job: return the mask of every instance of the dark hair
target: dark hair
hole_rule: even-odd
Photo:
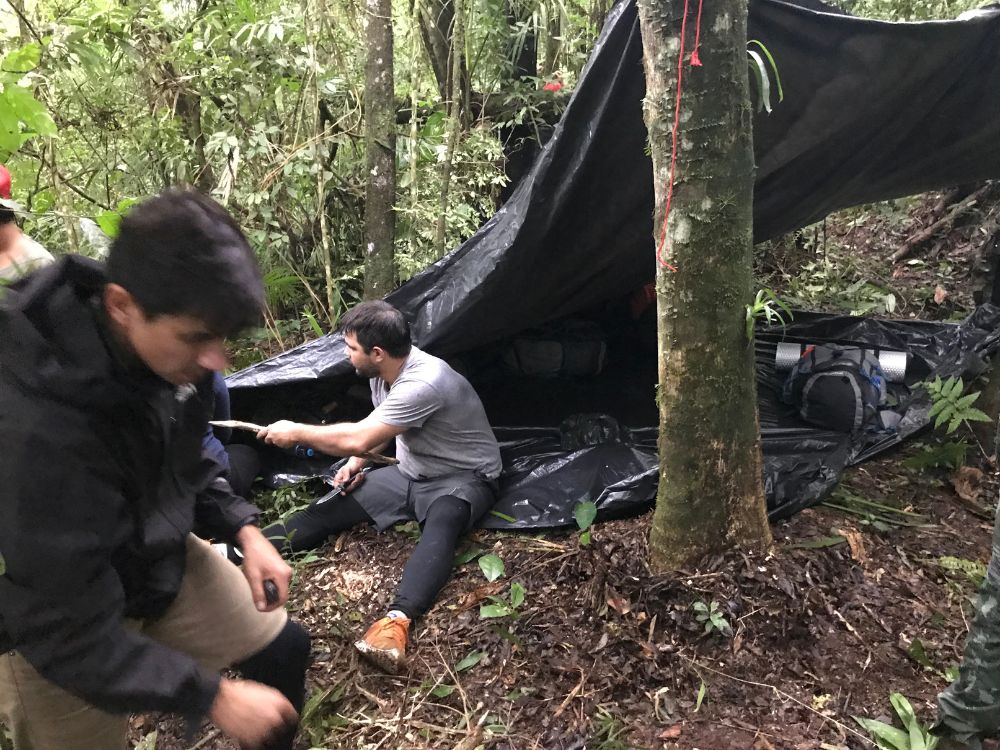
[[[369,353],[373,347],[379,347],[393,357],[400,358],[409,354],[411,346],[410,326],[401,312],[388,303],[379,300],[362,302],[347,312],[340,318],[339,327],[340,332],[354,335],[365,353]]]
[[[0,207],[0,226],[16,222],[16,217],[15,212],[11,209],[1,206]]]
[[[261,274],[252,250],[239,227],[227,211],[210,198],[190,190],[172,189],[137,205],[122,219],[119,232],[110,249],[107,264],[109,281],[120,285],[134,297],[149,319],[164,315],[188,315],[199,319],[220,335],[228,336],[257,323],[265,301]]]

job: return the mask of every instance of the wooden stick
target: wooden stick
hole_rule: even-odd
[[[925,228],[915,233],[905,241],[902,247],[893,253],[890,257],[890,262],[896,262],[911,255],[911,253],[941,230],[949,231],[956,219],[968,210],[976,205],[979,200],[990,191],[992,184],[987,184],[955,204],[946,215]]]
[[[256,433],[265,428],[254,423],[237,420],[210,420],[209,424],[216,427],[245,430]],[[356,455],[362,458],[378,463],[389,465],[396,465],[399,463],[398,459],[373,452],[363,452]]]

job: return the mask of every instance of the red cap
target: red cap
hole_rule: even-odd
[[[0,164],[0,198],[7,199],[11,199],[12,195],[11,190],[11,175],[4,165]]]

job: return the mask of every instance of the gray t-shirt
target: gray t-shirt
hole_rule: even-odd
[[[478,395],[465,378],[456,372],[443,360],[412,347],[399,375],[390,388],[382,378],[372,378],[370,383],[374,408],[372,415],[383,424],[408,428],[396,438],[396,455],[401,473],[411,480],[438,477],[461,471],[474,470],[491,479],[498,477],[502,469],[499,449]]]

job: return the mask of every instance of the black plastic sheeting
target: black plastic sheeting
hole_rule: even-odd
[[[770,518],[784,518],[825,498],[831,492],[844,469],[892,448],[929,426],[928,411],[932,404],[926,391],[913,385],[935,377],[961,376],[967,380],[986,371],[990,356],[1000,348],[1000,306],[983,305],[961,324],[915,321],[895,321],[800,312],[787,328],[759,331],[756,350],[759,404],[764,460],[764,481]],[[832,343],[908,353],[905,383],[890,384],[890,393],[899,405],[893,409],[902,417],[895,430],[869,433],[856,437],[804,425],[778,397],[786,373],[774,371],[774,353],[777,342]]]
[[[1000,176],[1000,11],[963,21],[894,24],[824,13],[772,0],[752,1],[748,34],[766,44],[776,60],[786,96],[770,115],[758,114],[753,122],[757,173],[754,212],[756,240],[763,240],[820,219],[834,209]],[[640,106],[645,92],[640,33],[634,3],[625,2],[613,10],[559,125],[510,200],[469,240],[387,297],[410,318],[418,345],[441,356],[464,351],[472,340],[483,344],[628,294],[654,278],[652,166],[645,152],[647,137]],[[230,378],[231,387],[246,387],[345,374],[349,369],[337,341],[319,339]],[[712,60],[705,58],[703,68],[689,69],[684,75],[712,75]],[[712,8],[706,5],[703,24],[713,24]]]
[[[495,350],[524,329],[584,313],[624,298],[654,278],[652,173],[641,110],[644,87],[641,41],[634,3],[624,2],[614,8],[559,125],[511,199],[467,242],[386,297],[409,318],[419,347],[450,359],[463,359],[503,443],[505,473],[498,511],[516,521],[490,516],[486,525],[528,528],[572,523],[572,507],[582,499],[596,500],[604,517],[623,513],[652,498],[656,485],[655,434],[653,400],[655,360],[612,356],[618,366],[594,379],[542,382],[501,374]],[[763,42],[776,59],[786,96],[772,114],[755,117],[755,236],[759,241],[810,223],[834,209],[1000,175],[1000,12],[987,12],[965,21],[896,24],[868,21],[769,0],[751,2],[749,35]],[[367,390],[354,376],[339,336],[333,333],[228,377],[235,415],[260,422],[275,419],[360,418],[366,411]],[[927,408],[918,395],[909,400],[898,436],[855,444],[846,436],[810,428],[789,417],[766,382],[760,388],[766,488],[772,517],[781,517],[817,501],[829,492],[844,466],[886,449],[925,425]],[[977,372],[996,343],[997,308],[985,307],[962,326],[803,315],[782,335],[911,351],[913,373]],[[632,445],[600,445],[566,453],[556,428],[564,417],[584,412],[609,414],[633,431]],[[769,379],[767,348],[780,333],[764,332],[759,343],[759,378]],[[712,59],[685,75],[712,75]],[[706,7],[702,23],[713,24],[712,8]]]
[[[1000,307],[984,304],[962,324],[886,320],[802,312],[787,326],[758,330],[756,356],[765,488],[771,520],[787,517],[826,498],[846,467],[890,449],[929,425],[927,392],[912,385],[923,380],[960,374],[967,379],[985,371],[989,357],[1000,348]],[[581,378],[524,378],[502,370],[495,354],[486,362],[481,348],[452,361],[464,368],[471,368],[470,377],[480,391],[500,443],[504,466],[499,503],[480,525],[487,528],[526,529],[574,525],[574,509],[580,501],[595,501],[601,519],[625,516],[645,509],[654,500],[658,476],[653,388],[656,367],[629,365],[628,372],[612,367],[600,376]],[[902,417],[896,430],[850,435],[817,428],[801,422],[778,398],[786,373],[775,371],[775,347],[779,342],[828,343],[905,352],[908,358],[905,382],[890,385],[896,410]],[[367,396],[367,386],[353,376],[337,384],[328,382],[317,400],[298,388],[258,389],[242,393],[244,409],[257,420],[261,408],[281,414],[297,408],[301,418],[319,415],[319,402],[337,398],[350,400],[348,384],[358,384],[358,400]],[[592,413],[609,415],[623,425],[623,441],[565,450],[566,433],[559,426],[568,417],[579,414],[582,406]],[[274,452],[270,462],[272,483],[281,484],[332,473],[328,463],[298,461]]]

